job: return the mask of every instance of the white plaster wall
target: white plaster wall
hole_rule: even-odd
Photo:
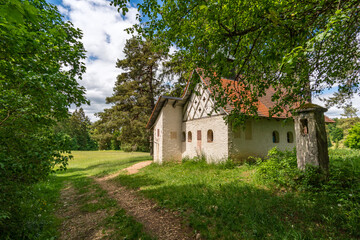
[[[182,156],[183,158],[187,157],[192,158],[201,154],[205,155],[208,162],[218,162],[227,159],[228,155],[228,127],[225,122],[222,115],[218,115],[220,116],[215,116],[198,119],[187,121],[182,123],[182,129],[186,134],[186,141],[182,143]],[[197,131],[201,129],[201,150],[197,149]],[[213,142],[207,142],[207,133],[210,128],[213,132]],[[192,133],[192,142],[188,142],[188,133],[190,130]]]
[[[267,155],[268,151],[274,147],[278,147],[278,149],[283,150],[291,150],[295,147],[296,139],[294,128],[294,123],[292,119],[286,122],[282,120],[270,119],[263,119],[254,120],[256,119],[250,119],[252,128],[252,140],[245,140],[245,130],[240,126],[240,138],[235,138],[234,133],[231,127],[229,129],[229,144],[230,149],[229,154],[234,158],[245,158],[250,156],[254,156],[263,157]],[[279,135],[279,143],[273,143],[273,131],[278,131]],[[293,135],[293,143],[287,143],[287,132],[291,131]]]
[[[162,161],[180,161],[182,158],[181,150],[182,146],[181,141],[181,136],[182,130],[181,132],[182,122],[182,106],[172,106],[172,102],[168,101],[170,102],[164,106],[162,110],[163,116],[163,126]],[[170,135],[173,134],[173,136]]]
[[[157,163],[161,164],[162,162],[162,158],[163,140],[163,112],[162,110],[159,114],[157,119],[154,125],[153,132],[154,145],[153,146],[154,158],[154,162]],[[158,137],[158,129],[160,134]]]

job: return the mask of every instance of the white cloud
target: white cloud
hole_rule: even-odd
[[[116,80],[116,76],[122,72],[115,67],[116,61],[124,58],[123,49],[127,40],[131,37],[124,30],[130,27],[137,22],[136,18],[137,8],[131,8],[124,19],[115,7],[111,6],[107,0],[63,0],[62,5],[58,5],[59,12],[73,23],[75,27],[80,28],[83,32],[83,37],[82,41],[87,52],[88,57],[85,62],[87,69],[80,84],[84,86],[87,90],[87,97],[91,102],[91,106],[83,106],[86,113],[92,121],[96,120],[94,113],[102,111],[104,108],[108,108],[111,106],[105,103],[105,98],[112,95],[114,84]]]
[[[336,107],[332,107],[328,109],[329,110],[325,113],[328,117],[333,118],[339,118],[343,117],[340,115],[344,112],[343,109],[340,109]],[[355,95],[351,100],[352,104],[352,106],[358,109],[359,110],[358,115],[360,115],[360,97],[359,95]],[[314,103],[323,106],[325,106],[325,103],[320,100],[317,98],[316,98],[312,100]],[[333,95],[333,91],[329,91],[331,92],[320,95],[320,97],[325,98],[331,97]]]
[[[136,8],[129,6],[129,11],[124,19],[115,7],[109,5],[109,2],[105,0],[63,0],[61,5],[57,6],[61,14],[84,32],[82,41],[87,52],[88,59],[86,59],[87,70],[80,84],[86,87],[87,91],[87,96],[91,102],[91,106],[83,106],[86,113],[92,121],[96,120],[94,113],[102,111],[106,108],[111,106],[105,103],[105,98],[112,95],[116,76],[121,73],[120,69],[115,68],[116,60],[124,58],[123,49],[127,40],[131,37],[124,30],[137,23],[136,16],[138,12]],[[333,118],[340,117],[344,110],[334,107],[329,109],[326,115]],[[352,99],[353,106],[360,110],[360,96],[357,96]],[[314,103],[324,106],[324,103],[318,99],[314,99]],[[173,47],[170,50],[171,54],[177,49]],[[322,97],[329,96],[329,94],[323,94]]]

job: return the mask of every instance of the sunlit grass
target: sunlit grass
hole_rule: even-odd
[[[24,199],[24,205],[23,209],[29,212],[29,220],[26,227],[33,228],[34,223],[41,228],[36,236],[30,236],[30,239],[57,239],[60,235],[57,229],[60,227],[61,220],[56,218],[55,215],[59,208],[63,207],[59,201],[61,189],[67,184],[74,187],[81,197],[77,203],[82,212],[95,212],[99,210],[106,210],[112,212],[101,224],[98,228],[110,229],[110,239],[152,239],[141,231],[142,225],[126,215],[124,211],[117,205],[115,200],[109,198],[106,192],[94,183],[94,180],[88,177],[110,174],[118,171],[141,161],[149,160],[151,156],[147,153],[126,153],[122,151],[72,151],[73,159],[70,160],[66,171],[58,171],[47,180],[39,183],[33,186],[32,196]],[[95,194],[88,194],[89,190]]]
[[[209,165],[202,161],[196,162],[189,161],[181,164],[168,163],[161,166],[153,164],[134,175],[127,175],[123,174],[117,177],[116,181],[131,188],[139,189],[143,195],[156,201],[162,206],[181,212],[190,226],[207,239],[356,239],[357,233],[348,231],[342,228],[340,223],[344,222],[342,210],[333,199],[324,194],[310,195],[304,193],[278,190],[261,185],[252,181],[252,172],[256,170],[256,166],[248,167],[227,167],[223,165]]]
[[[64,172],[59,172],[58,175],[69,176],[74,175],[89,176],[102,175],[106,175],[120,170],[130,166],[138,162],[149,160],[151,159],[149,153],[133,152],[130,153],[121,151],[72,151],[73,159],[69,160],[68,170]]]

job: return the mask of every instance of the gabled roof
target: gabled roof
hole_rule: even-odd
[[[199,73],[199,69],[197,69],[192,72],[190,76],[183,94],[181,98],[178,98],[166,96],[161,96],[158,100],[147,124],[146,128],[150,129],[155,122],[163,106],[167,100],[173,100],[177,101],[181,104],[184,105],[191,92],[189,88],[192,75],[196,72],[199,76],[202,82],[209,91],[213,95],[215,90],[210,87],[210,78],[205,77]],[[259,98],[257,104],[256,102],[258,108],[257,112],[260,117],[284,119],[292,116],[288,108],[284,108],[284,112],[283,112],[278,115],[269,116],[269,110],[275,106],[275,103],[271,99],[275,92],[275,90],[271,87],[265,91],[265,95]],[[236,90],[243,88],[240,86],[238,81],[236,81],[224,78],[220,79],[223,88],[233,92],[228,95],[236,94]],[[228,115],[234,108],[234,104],[235,100],[230,100],[227,104],[223,109]],[[330,123],[334,123],[335,121],[326,116],[325,117],[325,122]]]
[[[292,117],[292,115],[288,108],[286,107],[283,108],[284,111],[278,115],[269,116],[269,110],[275,106],[275,103],[271,100],[273,95],[275,94],[275,90],[271,87],[266,90],[264,96],[258,98],[257,105],[257,112],[258,116],[263,117],[267,117],[284,119],[287,118]],[[222,87],[228,91],[233,92],[228,95],[235,94],[235,96],[237,91],[244,89],[239,83],[240,82],[224,78],[221,78],[220,80]],[[235,100],[228,99],[230,100],[224,108],[225,112],[229,114],[234,108],[234,104]],[[210,87],[210,78],[205,78],[197,71],[202,81],[212,94],[213,93]],[[335,121],[326,116],[325,117],[325,122],[330,123],[334,123]]]

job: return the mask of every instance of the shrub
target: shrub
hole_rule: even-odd
[[[355,124],[350,130],[349,128],[349,133],[345,141],[345,146],[355,149],[360,149],[360,123],[357,124]]]
[[[347,229],[356,235],[360,230],[360,151],[356,150],[342,150],[338,149],[329,151],[330,163],[330,173],[327,179],[323,178],[318,167],[307,166],[306,171],[301,171],[297,169],[296,153],[295,150],[290,152],[288,151],[282,152],[275,148],[269,151],[267,159],[258,163],[258,167],[255,174],[257,180],[277,188],[289,188],[297,190],[301,192],[306,192],[310,197],[310,199],[322,199],[325,204],[329,204],[339,209],[341,216],[338,217],[345,221],[341,222],[343,229]]]
[[[121,146],[121,150],[123,150],[125,152],[132,152],[133,148],[131,145],[127,144],[122,144]]]
[[[301,175],[301,171],[297,170],[297,163],[296,154],[295,150],[291,151],[283,151],[285,152],[280,151],[276,148],[274,148],[269,151],[266,159],[258,162],[259,166],[256,172],[256,178],[262,182],[264,182],[273,184],[278,187],[296,188],[298,180]]]

